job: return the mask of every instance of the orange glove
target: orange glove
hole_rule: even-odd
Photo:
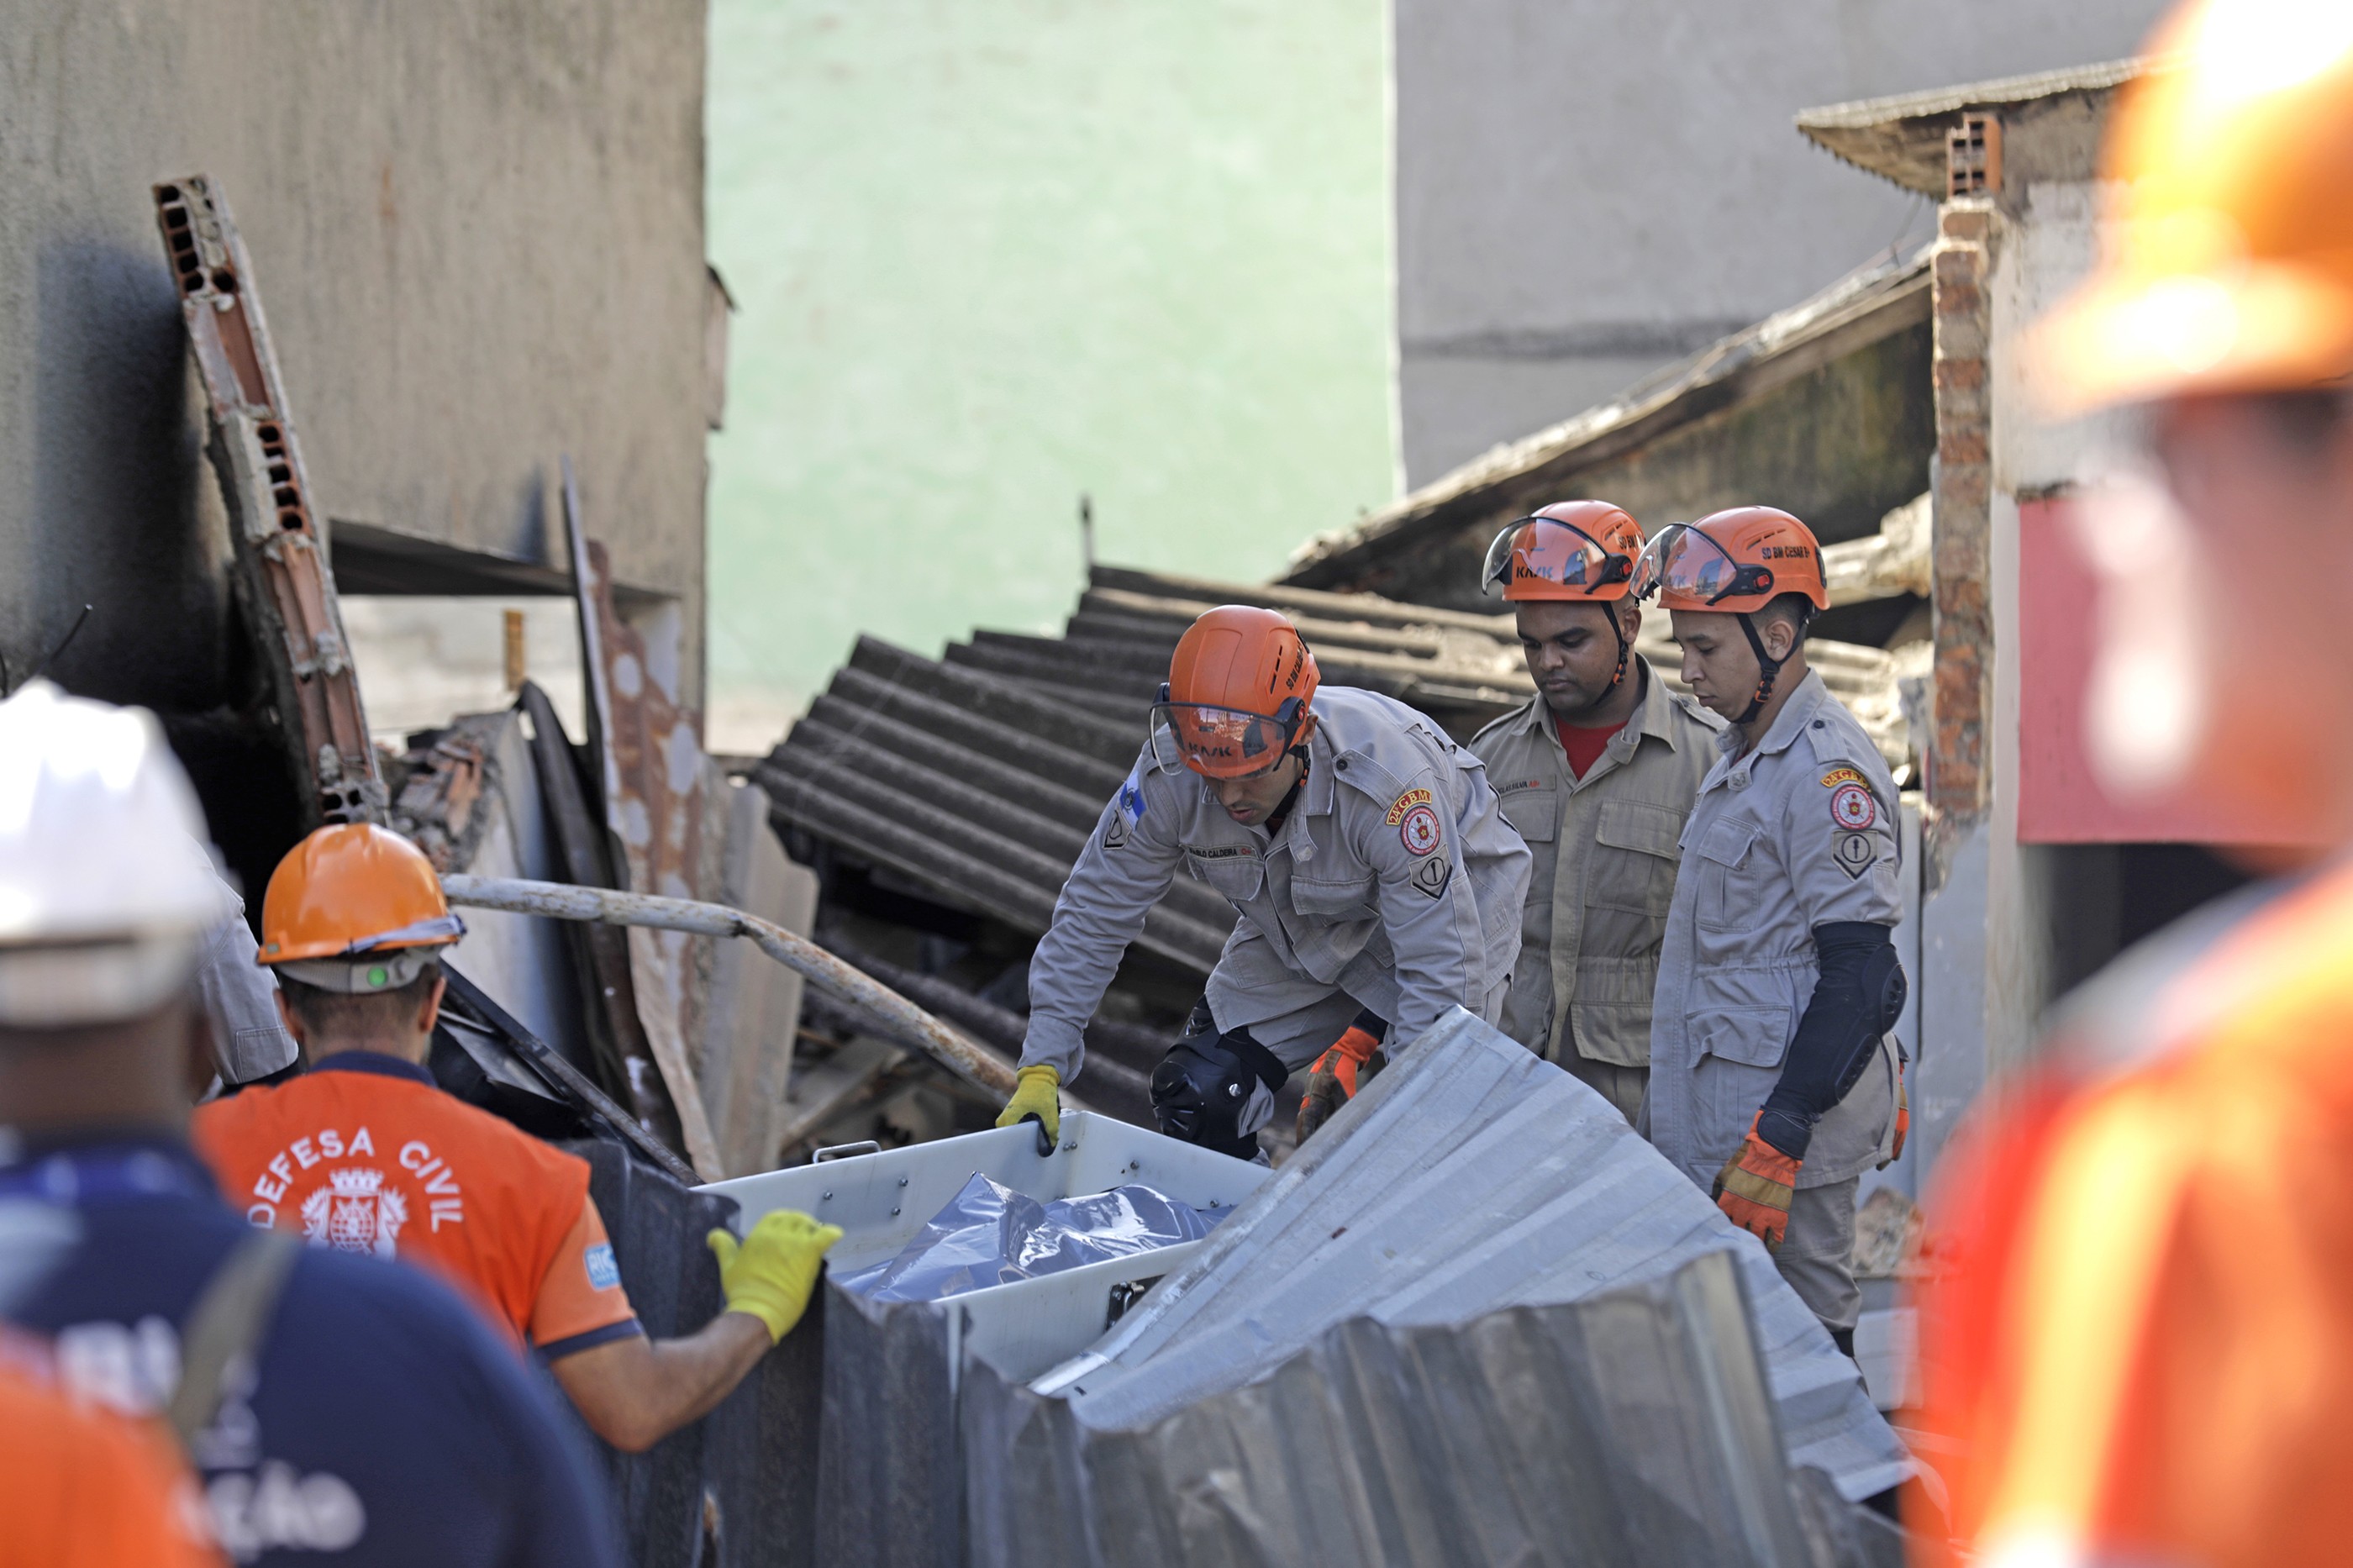
[[[1910,1115],[1904,1062],[1899,1055],[1896,1065],[1898,1077],[1894,1130],[1890,1163],[1901,1158],[1908,1134]]]
[[[1303,1142],[1385,1065],[1381,1037],[1359,1024],[1351,1026],[1313,1065],[1307,1090],[1302,1100],[1295,1124],[1296,1139]]]
[[[1769,1248],[1778,1247],[1786,1237],[1795,1184],[1802,1162],[1781,1152],[1758,1136],[1755,1116],[1739,1152],[1722,1167],[1715,1182],[1713,1194],[1720,1208],[1735,1224],[1763,1239]]]

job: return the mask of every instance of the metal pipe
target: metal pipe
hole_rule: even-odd
[[[565,920],[678,931],[701,936],[747,938],[770,957],[832,994],[865,1010],[960,1078],[1003,1100],[1017,1087],[1014,1068],[1003,1058],[841,960],[776,925],[732,907],[687,900],[533,880],[451,874],[441,879],[450,903]]]

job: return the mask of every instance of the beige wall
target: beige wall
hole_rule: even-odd
[[[230,674],[219,501],[200,454],[202,404],[187,374],[176,303],[151,215],[150,182],[201,170],[217,177],[244,233],[322,512],[533,561],[557,558],[541,495],[559,452],[575,455],[591,533],[609,542],[618,579],[682,599],[687,700],[701,701],[703,461],[702,0],[0,0],[0,647],[16,674],[90,602],[95,611],[56,673],[71,689],[187,711],[222,701]]]

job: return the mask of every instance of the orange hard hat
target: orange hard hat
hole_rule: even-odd
[[[1791,514],[1770,507],[1748,506],[1717,511],[1693,524],[1670,524],[1650,542],[1639,564],[1632,590],[1639,598],[1658,590],[1662,607],[1672,610],[1746,613],[1758,611],[1784,594],[1802,595],[1818,611],[1830,607],[1818,541],[1805,523]]]
[[[1321,679],[1314,658],[1293,623],[1273,610],[1231,604],[1209,610],[1198,618],[1178,640],[1154,717],[1154,744],[1164,763],[1180,763],[1209,777],[1242,777],[1271,769],[1304,738],[1310,725],[1309,706]]]
[[[2039,325],[2031,348],[2042,394],[2059,414],[2189,393],[2286,390],[2323,385],[2353,373],[2353,7],[2339,0],[2200,0],[2176,12],[2152,37],[2145,53],[2168,58],[2121,91],[2105,145],[2103,174],[2118,188],[2094,277]]]
[[[345,958],[454,943],[464,932],[462,921],[451,913],[432,865],[420,849],[401,836],[370,824],[331,825],[312,832],[282,859],[267,886],[258,962],[266,966],[309,960]]]
[[[1552,600],[1609,601],[1624,598],[1645,539],[1641,528],[1624,510],[1603,500],[1582,500],[1553,503],[1504,527],[1491,544],[1482,571],[1482,590],[1509,602]]]

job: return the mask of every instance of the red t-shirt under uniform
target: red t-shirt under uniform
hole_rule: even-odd
[[[197,1107],[191,1123],[191,1141],[220,1182],[225,1197],[258,1227],[299,1230],[314,1245],[417,1262],[458,1286],[519,1344],[528,1342],[551,1360],[640,1332],[600,1215],[588,1193],[589,1165],[440,1090],[423,1067],[387,1055],[351,1050],[326,1056],[301,1077]]]
[[[1615,724],[1599,728],[1570,726],[1554,715],[1553,721],[1556,735],[1565,751],[1572,774],[1580,780],[1601,755],[1609,742],[1625,726],[1628,721],[1622,720]]]

